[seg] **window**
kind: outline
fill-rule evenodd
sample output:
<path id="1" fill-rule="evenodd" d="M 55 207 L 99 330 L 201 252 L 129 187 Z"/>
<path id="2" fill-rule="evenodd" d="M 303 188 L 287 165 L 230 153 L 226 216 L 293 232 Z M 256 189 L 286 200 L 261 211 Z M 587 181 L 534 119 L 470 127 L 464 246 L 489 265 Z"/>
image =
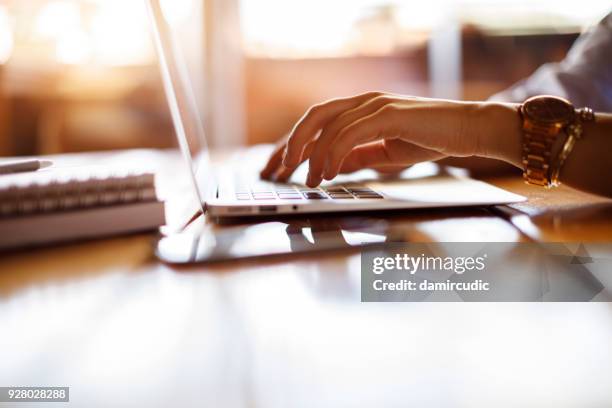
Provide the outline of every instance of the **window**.
<path id="1" fill-rule="evenodd" d="M 425 2 L 385 0 L 240 0 L 243 40 L 245 51 L 251 56 L 288 57 L 316 57 L 383 54 L 422 43 L 431 31 L 450 21 L 476 25 L 484 30 L 515 33 L 526 32 L 540 32 L 575 31 L 595 22 L 611 8 L 608 0 L 589 0 L 588 5 L 577 1 L 541 0 L 429 0 Z"/>

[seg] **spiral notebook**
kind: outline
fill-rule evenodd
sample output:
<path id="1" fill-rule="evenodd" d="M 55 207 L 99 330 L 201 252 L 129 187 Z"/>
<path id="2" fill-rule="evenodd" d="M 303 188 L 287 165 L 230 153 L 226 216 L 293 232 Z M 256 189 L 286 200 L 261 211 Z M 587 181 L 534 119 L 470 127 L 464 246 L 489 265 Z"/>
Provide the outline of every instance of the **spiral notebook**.
<path id="1" fill-rule="evenodd" d="M 165 223 L 164 206 L 156 195 L 154 174 L 99 166 L 75 167 L 77 166 L 0 176 L 0 245 L 2 249 L 92 238 L 156 229 Z"/>

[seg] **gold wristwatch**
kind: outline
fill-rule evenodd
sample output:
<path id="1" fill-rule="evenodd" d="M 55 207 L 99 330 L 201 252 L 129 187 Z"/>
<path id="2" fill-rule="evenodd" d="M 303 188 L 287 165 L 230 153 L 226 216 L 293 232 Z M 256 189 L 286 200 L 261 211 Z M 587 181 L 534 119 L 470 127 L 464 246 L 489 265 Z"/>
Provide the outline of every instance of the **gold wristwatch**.
<path id="1" fill-rule="evenodd" d="M 581 138 L 583 132 L 582 122 L 595 120 L 593 112 L 590 108 L 583 108 L 577 111 L 569 101 L 559 97 L 543 95 L 529 98 L 520 106 L 519 111 L 522 121 L 523 136 L 522 151 L 523 177 L 527 183 L 545 187 L 552 187 L 559 184 L 559 174 L 563 164 L 571 152 L 577 139 Z M 562 145 L 558 142 L 564 140 Z"/>

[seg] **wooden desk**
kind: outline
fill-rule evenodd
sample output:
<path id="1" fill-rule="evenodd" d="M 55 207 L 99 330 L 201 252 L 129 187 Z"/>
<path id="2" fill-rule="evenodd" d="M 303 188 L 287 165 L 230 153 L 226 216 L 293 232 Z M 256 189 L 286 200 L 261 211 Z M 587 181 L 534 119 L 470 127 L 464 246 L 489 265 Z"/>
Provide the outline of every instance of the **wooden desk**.
<path id="1" fill-rule="evenodd" d="M 348 252 L 231 263 L 208 267 L 174 268 L 160 263 L 152 256 L 151 235 L 144 234 L 1 255 L 0 260 L 0 385 L 54 385 L 71 387 L 71 407 L 145 406 L 150 407 L 260 407 L 471 406 L 508 406 L 600 407 L 612 405 L 612 309 L 609 303 L 444 303 L 360 304 L 359 253 Z M 529 202 L 515 207 L 532 215 L 532 229 L 548 240 L 608 239 L 612 230 L 610 202 L 564 189 L 546 194 L 523 185 L 520 180 L 505 179 L 490 180 L 508 189 L 531 196 Z M 410 222 L 413 236 L 434 240 L 517 241 L 529 239 L 506 220 L 482 209 L 408 213 L 403 219 Z M 112 161 L 134 156 L 167 169 L 161 187 L 168 192 L 183 170 L 176 154 L 146 151 L 62 158 L 67 161 Z"/>

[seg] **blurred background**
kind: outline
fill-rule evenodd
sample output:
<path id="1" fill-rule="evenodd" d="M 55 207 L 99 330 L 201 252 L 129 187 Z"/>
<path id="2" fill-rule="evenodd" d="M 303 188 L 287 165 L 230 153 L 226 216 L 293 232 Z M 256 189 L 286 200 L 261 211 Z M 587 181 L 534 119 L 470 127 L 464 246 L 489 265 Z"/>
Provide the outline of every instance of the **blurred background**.
<path id="1" fill-rule="evenodd" d="M 373 0 L 169 0 L 164 3 L 165 14 L 181 38 L 204 122 L 213 145 L 224 146 L 270 142 L 287 132 L 308 106 L 321 100 L 375 89 L 406 94 L 467 99 L 484 99 L 534 71 L 542 63 L 561 60 L 579 32 L 605 15 L 610 9 L 609 0 L 433 0 L 423 1 Z M 143 0 L 0 0 L 0 156 L 21 155 L 142 147 L 172 147 L 175 142 L 149 32 Z"/>

